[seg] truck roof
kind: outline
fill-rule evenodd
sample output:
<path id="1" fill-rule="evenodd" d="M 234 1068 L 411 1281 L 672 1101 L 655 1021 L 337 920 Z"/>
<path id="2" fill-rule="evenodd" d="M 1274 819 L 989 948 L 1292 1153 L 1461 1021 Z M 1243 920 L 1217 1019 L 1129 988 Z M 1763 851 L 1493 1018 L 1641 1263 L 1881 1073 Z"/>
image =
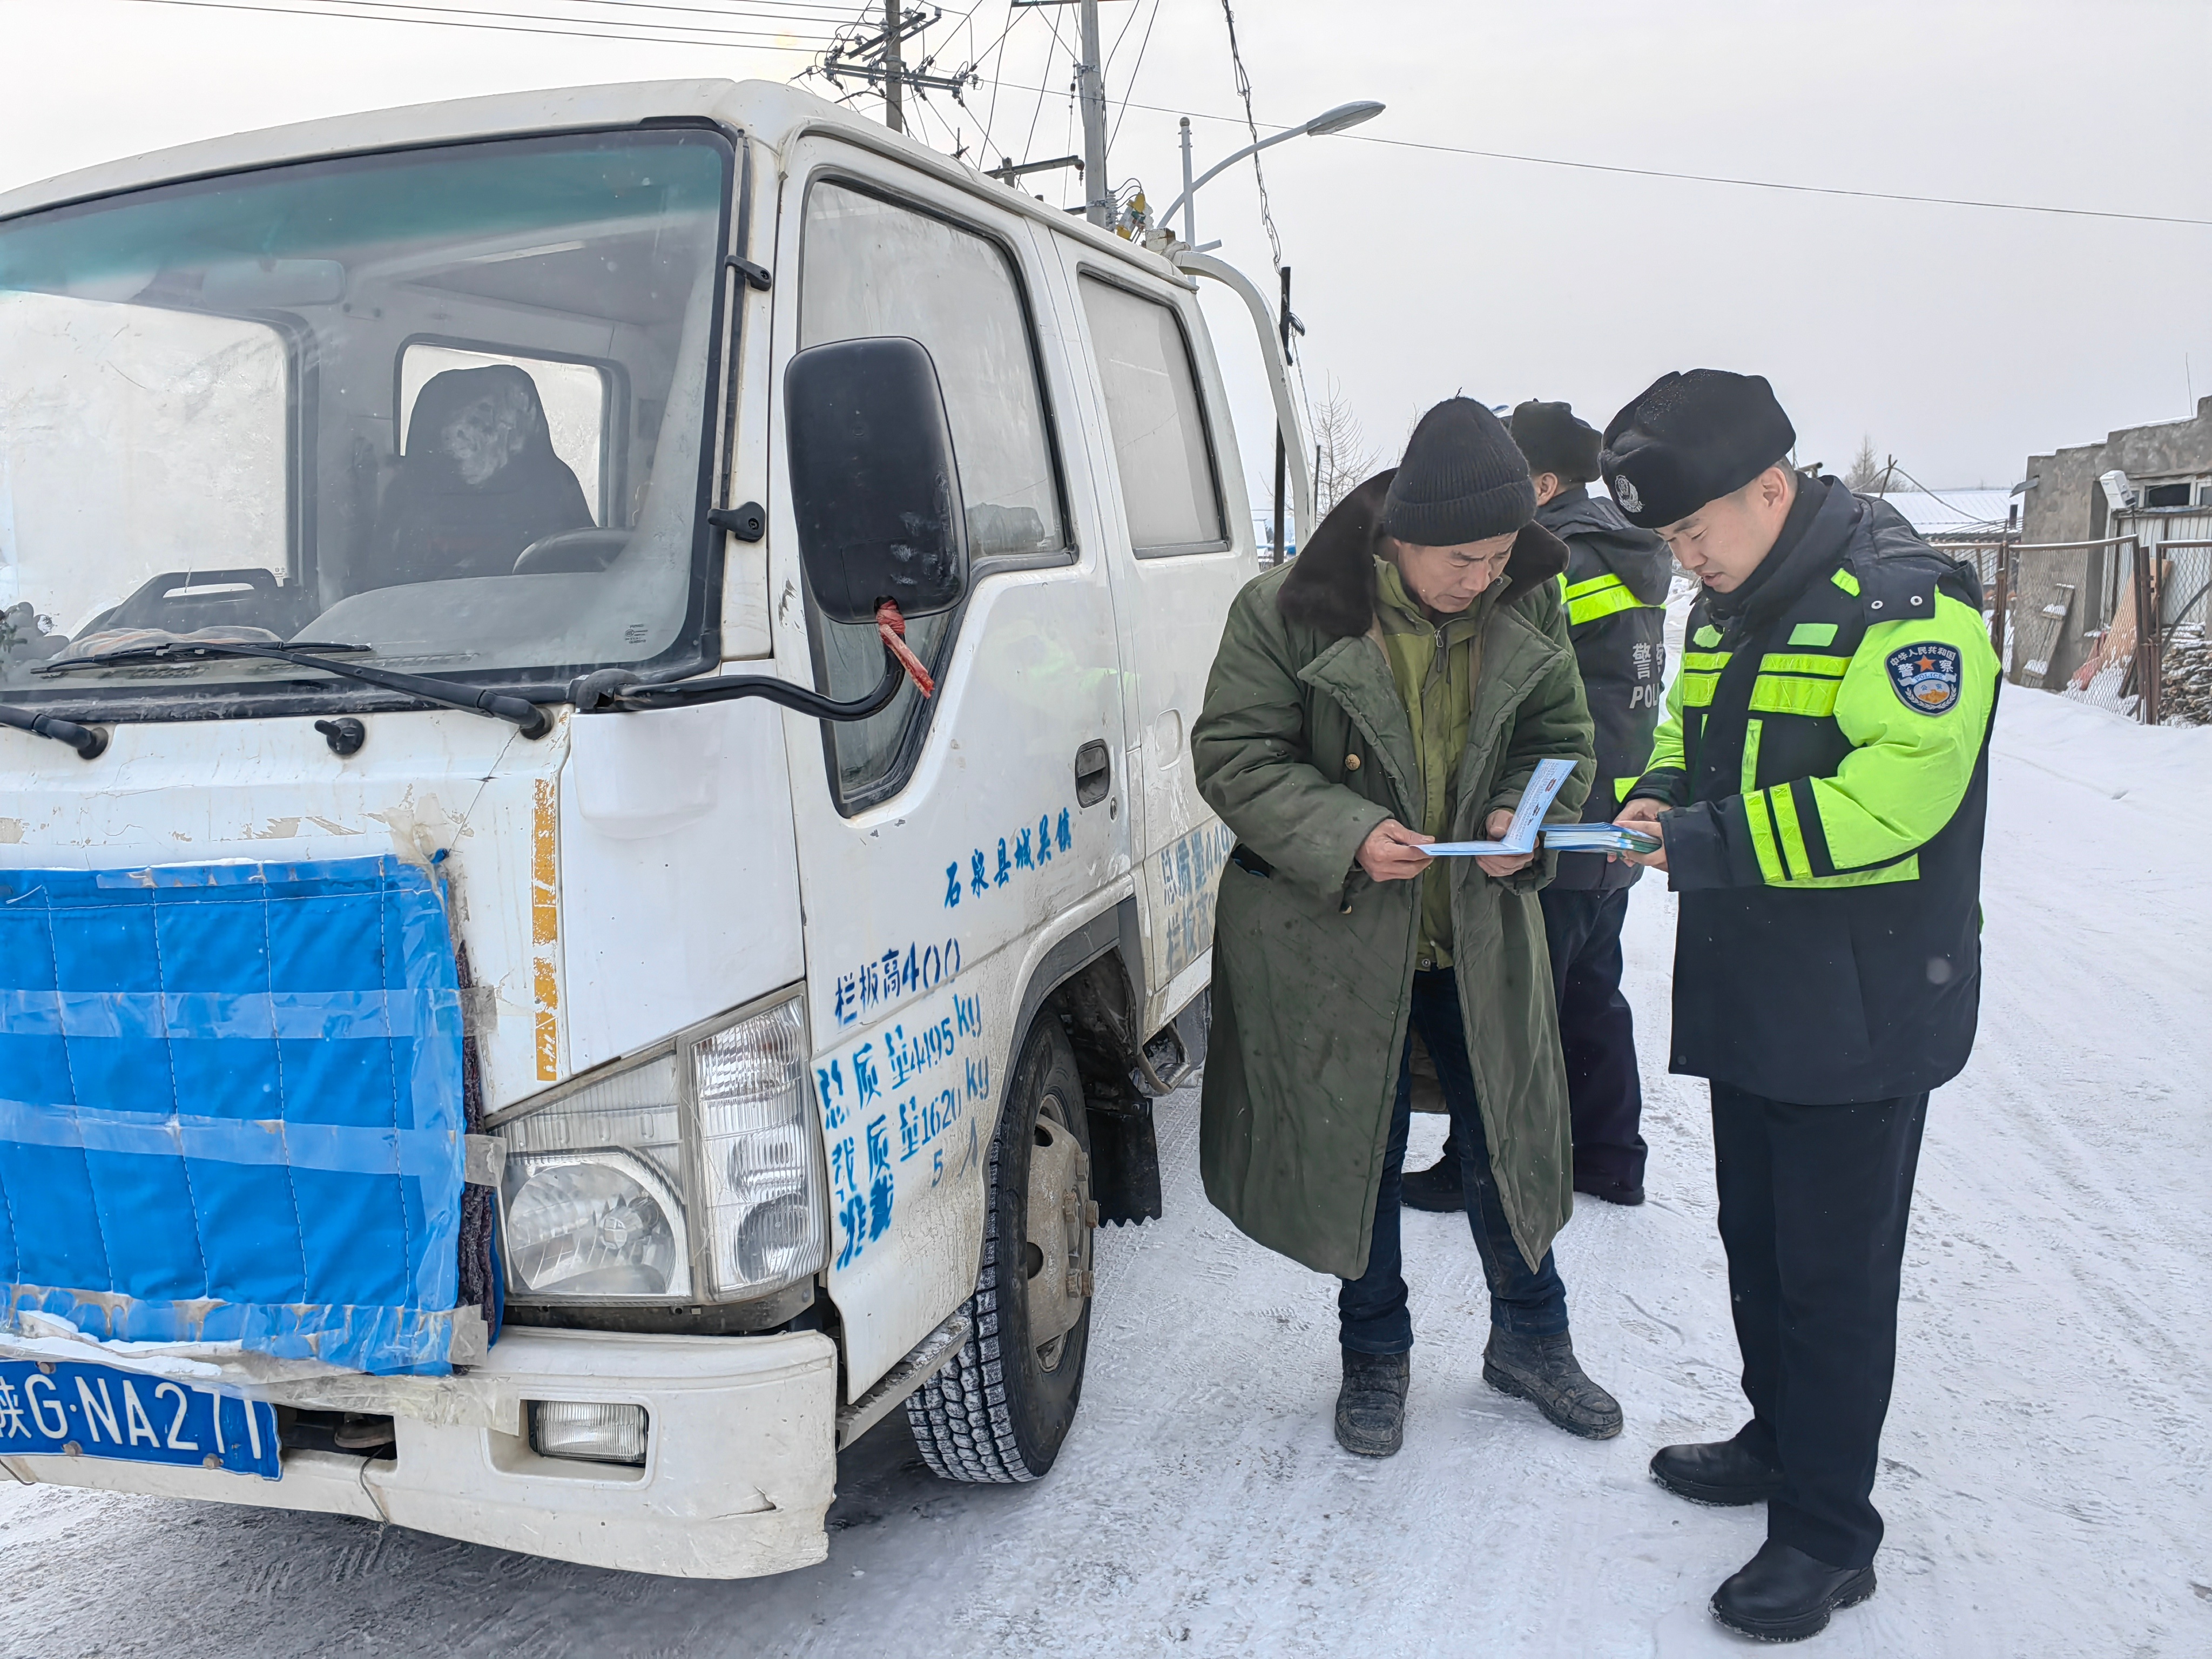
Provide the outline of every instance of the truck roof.
<path id="1" fill-rule="evenodd" d="M 1080 236 L 1101 252 L 1135 263 L 1153 275 L 1190 285 L 1164 258 L 986 176 L 982 172 L 815 95 L 776 82 L 702 79 L 623 82 L 516 93 L 379 109 L 244 132 L 129 156 L 0 193 L 0 219 L 113 192 L 248 168 L 378 149 L 496 136 L 630 125 L 652 118 L 694 118 L 718 120 L 781 153 L 805 132 L 823 131 L 919 167 L 1066 234 Z"/>

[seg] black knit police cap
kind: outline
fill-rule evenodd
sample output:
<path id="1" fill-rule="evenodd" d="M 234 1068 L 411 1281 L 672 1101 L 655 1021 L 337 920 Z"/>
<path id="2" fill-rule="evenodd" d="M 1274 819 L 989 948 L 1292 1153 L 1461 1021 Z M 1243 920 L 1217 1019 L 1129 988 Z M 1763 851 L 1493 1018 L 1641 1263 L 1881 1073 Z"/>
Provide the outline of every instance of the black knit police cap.
<path id="1" fill-rule="evenodd" d="M 1528 465 L 1503 422 L 1489 410 L 1471 399 L 1456 396 L 1431 408 L 1416 426 L 1387 493 L 1380 528 L 1389 537 L 1419 546 L 1454 546 L 1516 532 L 1533 520 L 1535 509 L 1534 489 Z"/>
<path id="2" fill-rule="evenodd" d="M 1514 409 L 1508 422 L 1511 436 L 1527 460 L 1531 473 L 1552 472 L 1569 485 L 1588 483 L 1598 477 L 1601 434 L 1574 415 L 1568 402 L 1524 401 Z"/>
<path id="3" fill-rule="evenodd" d="M 1622 512 L 1638 526 L 1656 529 L 1680 520 L 1715 500 L 1741 488 L 1769 467 L 1784 461 L 1796 443 L 1795 429 L 1764 377 L 1709 369 L 1667 374 L 1622 409 L 1606 429 L 1600 464 L 1603 477 Z"/>

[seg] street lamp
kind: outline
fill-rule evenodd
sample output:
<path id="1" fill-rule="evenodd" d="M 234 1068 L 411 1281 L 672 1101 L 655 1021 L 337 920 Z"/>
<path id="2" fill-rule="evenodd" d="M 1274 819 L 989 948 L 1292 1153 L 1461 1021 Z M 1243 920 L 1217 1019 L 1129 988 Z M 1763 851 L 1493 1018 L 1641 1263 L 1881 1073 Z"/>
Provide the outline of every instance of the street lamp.
<path id="1" fill-rule="evenodd" d="M 1192 175 L 1191 131 L 1188 116 L 1181 121 L 1182 193 L 1158 216 L 1157 223 L 1170 224 L 1178 208 L 1184 215 L 1184 242 L 1196 246 L 1193 198 L 1196 191 L 1229 167 L 1259 151 L 1300 136 L 1321 136 L 1340 132 L 1382 113 L 1387 106 L 1376 100 L 1358 100 L 1335 106 L 1302 124 L 1240 149 L 1194 179 Z"/>

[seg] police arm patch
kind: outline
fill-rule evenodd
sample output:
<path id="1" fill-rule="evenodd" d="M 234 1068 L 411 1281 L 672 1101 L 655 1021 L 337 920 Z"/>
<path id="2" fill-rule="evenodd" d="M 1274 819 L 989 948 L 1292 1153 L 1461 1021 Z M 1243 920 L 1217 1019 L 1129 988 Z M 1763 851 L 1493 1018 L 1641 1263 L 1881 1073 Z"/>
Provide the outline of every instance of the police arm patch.
<path id="1" fill-rule="evenodd" d="M 1958 703 L 1962 687 L 1961 654 L 1955 646 L 1937 642 L 1922 642 L 1890 652 L 1885 660 L 1891 684 L 1900 701 L 1911 710 L 1933 716 L 1946 713 Z"/>

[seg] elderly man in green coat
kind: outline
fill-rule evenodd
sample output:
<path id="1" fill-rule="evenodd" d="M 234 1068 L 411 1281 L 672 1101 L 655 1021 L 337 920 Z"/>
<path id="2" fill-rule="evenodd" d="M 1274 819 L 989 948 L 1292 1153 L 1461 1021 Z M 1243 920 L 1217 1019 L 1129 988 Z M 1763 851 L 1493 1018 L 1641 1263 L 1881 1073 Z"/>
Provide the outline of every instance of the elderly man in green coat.
<path id="1" fill-rule="evenodd" d="M 1202 1095 L 1201 1162 L 1207 1196 L 1254 1239 L 1343 1281 L 1339 1300 L 1343 1368 L 1335 1433 L 1348 1451 L 1388 1456 L 1401 1446 L 1413 1334 L 1400 1252 L 1400 1186 L 1411 1103 L 1410 1035 L 1418 1030 L 1436 1063 L 1462 1156 L 1468 1214 L 1492 1299 L 1484 1378 L 1573 1433 L 1600 1439 L 1621 1431 L 1620 1408 L 1577 1364 L 1551 1243 L 1571 1212 L 1571 1144 L 1566 1087 L 1538 892 L 1553 857 L 1431 858 L 1424 844 L 1501 836 L 1539 760 L 1571 757 L 1577 769 L 1549 811 L 1555 822 L 1577 819 L 1594 776 L 1593 738 L 1557 580 L 1567 552 L 1534 519 L 1534 490 L 1524 460 L 1501 422 L 1478 403 L 1454 398 L 1424 416 L 1396 471 L 1368 482 L 1332 513 L 1295 562 L 1248 585 L 1232 607 L 1192 742 L 1199 787 L 1238 839 L 1219 890 L 1213 958 L 1213 1028 Z"/>

